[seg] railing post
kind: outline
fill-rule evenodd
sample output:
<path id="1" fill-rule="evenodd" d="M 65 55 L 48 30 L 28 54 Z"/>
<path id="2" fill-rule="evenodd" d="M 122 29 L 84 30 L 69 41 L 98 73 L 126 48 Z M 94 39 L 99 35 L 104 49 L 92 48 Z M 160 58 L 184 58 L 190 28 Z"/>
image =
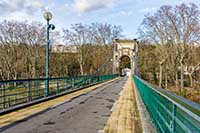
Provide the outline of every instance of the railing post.
<path id="1" fill-rule="evenodd" d="M 72 89 L 76 88 L 75 87 L 75 79 L 76 78 L 72 77 Z"/>
<path id="2" fill-rule="evenodd" d="M 85 76 L 84 79 L 83 85 L 84 87 L 87 83 L 87 76 Z"/>
<path id="3" fill-rule="evenodd" d="M 57 79 L 56 81 L 56 94 L 60 93 L 59 92 L 59 83 Z"/>
<path id="4" fill-rule="evenodd" d="M 12 98 L 8 97 L 8 102 L 7 107 L 9 108 L 11 105 L 11 99 Z"/>
<path id="5" fill-rule="evenodd" d="M 175 132 L 175 128 L 176 120 L 175 121 L 176 115 L 176 106 L 177 105 L 173 104 L 172 117 L 172 132 L 174 133 Z"/>
<path id="6" fill-rule="evenodd" d="M 46 77 L 45 86 L 45 97 L 48 97 L 49 95 L 49 77 Z"/>
<path id="7" fill-rule="evenodd" d="M 28 102 L 30 102 L 32 100 L 31 95 L 31 84 L 29 80 L 28 85 Z"/>
<path id="8" fill-rule="evenodd" d="M 79 88 L 80 87 L 81 77 L 82 79 L 81 75 L 79 78 L 78 76 L 77 88 Z"/>
<path id="9" fill-rule="evenodd" d="M 2 107 L 4 110 L 5 106 L 5 101 L 6 103 L 5 94 L 5 86 L 4 82 L 1 86 L 2 92 Z"/>
<path id="10" fill-rule="evenodd" d="M 67 91 L 67 87 L 68 83 L 67 84 L 67 79 L 65 79 L 65 91 Z"/>
<path id="11" fill-rule="evenodd" d="M 91 83 L 91 78 L 93 77 L 89 76 L 89 86 Z"/>

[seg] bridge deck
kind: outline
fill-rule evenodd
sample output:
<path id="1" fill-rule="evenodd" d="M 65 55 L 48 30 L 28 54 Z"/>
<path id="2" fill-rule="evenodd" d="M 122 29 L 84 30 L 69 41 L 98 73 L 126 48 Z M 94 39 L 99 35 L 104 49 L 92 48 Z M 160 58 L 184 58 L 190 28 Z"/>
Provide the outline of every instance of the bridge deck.
<path id="1" fill-rule="evenodd" d="M 0 116 L 0 126 L 3 127 L 2 131 L 10 133 L 19 132 L 21 133 L 26 132 L 52 132 L 83 133 L 90 133 L 101 132 L 104 128 L 104 132 L 112 132 L 113 128 L 108 130 L 108 123 L 110 126 L 110 122 L 114 117 L 113 113 L 117 112 L 121 108 L 115 107 L 111 117 L 110 116 L 113 105 L 115 101 L 119 100 L 118 104 L 126 103 L 124 98 L 119 97 L 120 92 L 123 92 L 120 94 L 132 97 L 132 91 L 129 95 L 130 89 L 123 88 L 128 78 L 119 78 L 114 80 L 113 80 L 78 91 L 49 101 L 28 107 L 5 115 Z M 133 101 L 127 98 L 128 102 L 125 107 L 131 108 L 134 106 Z M 130 117 L 131 121 L 135 120 L 131 115 L 132 113 L 134 116 L 134 109 L 132 109 L 126 117 Z M 115 118 L 119 121 L 127 118 L 119 116 L 121 117 Z M 124 108 L 124 110 L 121 110 L 125 115 L 127 111 L 124 111 L 128 108 Z M 133 130 L 133 127 L 129 128 L 130 127 L 126 128 L 130 131 L 130 129 Z M 130 126 L 134 126 L 132 122 L 130 122 Z M 120 124 L 117 125 L 120 126 Z"/>

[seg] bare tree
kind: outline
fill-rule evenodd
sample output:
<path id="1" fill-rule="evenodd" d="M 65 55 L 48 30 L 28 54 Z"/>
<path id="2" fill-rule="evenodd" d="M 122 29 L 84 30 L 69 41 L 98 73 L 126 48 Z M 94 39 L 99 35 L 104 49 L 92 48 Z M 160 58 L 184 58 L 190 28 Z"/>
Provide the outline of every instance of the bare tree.
<path id="1" fill-rule="evenodd" d="M 69 29 L 65 29 L 63 30 L 64 36 L 64 41 L 68 44 L 75 45 L 77 46 L 78 54 L 78 59 L 80 70 L 80 74 L 82 75 L 86 74 L 84 72 L 84 66 L 85 66 L 88 59 L 92 57 L 91 56 L 90 54 L 93 50 L 93 48 L 89 46 L 92 45 L 106 45 L 111 44 L 113 38 L 116 37 L 120 37 L 121 35 L 122 30 L 121 30 L 120 26 L 113 26 L 109 24 L 93 23 L 89 25 L 84 25 L 80 23 L 78 24 L 74 24 L 72 25 L 70 31 Z M 95 51 L 98 51 L 98 49 L 95 49 Z M 107 49 L 102 49 L 105 50 Z"/>
<path id="2" fill-rule="evenodd" d="M 4 21 L 0 23 L 0 43 L 1 57 L 1 62 L 0 62 L 4 72 L 7 76 L 8 77 L 3 76 L 5 80 L 6 79 L 15 79 L 19 76 L 19 72 L 21 74 L 20 77 L 25 69 L 26 75 L 25 77 L 35 77 L 36 75 L 37 63 L 38 65 L 40 64 L 36 62 L 42 58 L 40 58 L 41 54 L 40 50 L 42 46 L 44 43 L 44 27 L 39 23 L 32 23 L 30 24 L 26 22 L 8 21 Z"/>
<path id="3" fill-rule="evenodd" d="M 194 44 L 198 44 L 200 40 L 200 24 L 199 20 L 200 16 L 200 12 L 197 6 L 191 3 L 187 5 L 183 3 L 174 7 L 170 6 L 162 6 L 155 14 L 151 15 L 150 14 L 146 15 L 144 20 L 140 29 L 140 35 L 143 40 L 148 40 L 151 44 L 155 44 L 156 48 L 155 52 L 158 57 L 159 66 L 159 86 L 161 86 L 164 78 L 165 80 L 165 87 L 166 89 L 168 80 L 172 80 L 170 81 L 175 83 L 178 88 L 179 80 L 180 77 L 180 93 L 184 86 L 184 78 L 187 71 L 190 78 L 190 83 L 192 87 L 192 75 L 195 71 L 195 68 L 198 68 L 199 64 L 200 63 L 198 59 L 194 58 L 195 49 Z M 166 74 L 163 79 L 163 73 Z"/>
<path id="4" fill-rule="evenodd" d="M 162 78 L 162 69 L 163 69 L 162 65 L 164 64 L 169 71 L 171 76 L 176 78 L 173 79 L 176 79 L 176 84 L 178 81 L 178 74 L 180 70 L 181 84 L 180 91 L 182 90 L 184 86 L 183 82 L 184 74 L 184 68 L 189 64 L 185 64 L 188 57 L 191 53 L 190 54 L 189 46 L 195 43 L 199 43 L 200 36 L 199 31 L 200 33 L 199 12 L 200 14 L 198 7 L 194 4 L 185 5 L 187 4 L 182 4 L 174 7 L 170 6 L 162 6 L 155 14 L 146 16 L 142 24 L 141 31 L 143 38 L 145 38 L 151 41 L 152 43 L 157 44 L 157 53 L 160 59 L 159 58 L 160 68 L 160 81 L 159 85 L 161 86 Z"/>

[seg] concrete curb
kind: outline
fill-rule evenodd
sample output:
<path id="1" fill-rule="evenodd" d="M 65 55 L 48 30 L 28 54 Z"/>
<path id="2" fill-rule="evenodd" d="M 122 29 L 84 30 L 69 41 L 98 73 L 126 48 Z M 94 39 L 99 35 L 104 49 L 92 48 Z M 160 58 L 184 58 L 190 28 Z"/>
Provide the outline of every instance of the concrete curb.
<path id="1" fill-rule="evenodd" d="M 154 124 L 153 124 L 149 113 L 146 108 L 146 106 L 145 106 L 139 93 L 136 86 L 135 85 L 133 80 L 133 87 L 134 89 L 136 102 L 139 113 L 140 118 L 142 127 L 142 132 L 145 133 L 156 133 L 157 131 Z"/>

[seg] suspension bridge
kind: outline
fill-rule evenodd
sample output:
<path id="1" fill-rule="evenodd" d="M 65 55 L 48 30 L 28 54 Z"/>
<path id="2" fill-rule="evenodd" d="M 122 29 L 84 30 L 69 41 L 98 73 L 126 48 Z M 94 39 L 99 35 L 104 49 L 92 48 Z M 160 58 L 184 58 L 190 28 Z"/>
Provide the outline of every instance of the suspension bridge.
<path id="1" fill-rule="evenodd" d="M 197 104 L 187 100 L 159 87 L 154 86 L 140 78 L 138 69 L 137 68 L 137 40 L 115 40 L 113 43 L 113 52 L 95 74 L 86 76 L 68 77 L 51 78 L 31 79 L 0 81 L 1 88 L 0 91 L 0 132 L 13 133 L 19 133 L 31 132 L 35 133 L 39 132 L 78 133 L 131 133 L 148 132 L 179 133 L 188 132 L 200 133 L 200 106 Z M 119 74 L 121 61 L 123 57 L 129 57 L 131 64 L 131 76 L 120 77 Z M 106 67 L 111 58 L 112 60 L 112 74 L 106 75 L 98 75 L 99 71 Z M 48 79 L 49 86 L 48 95 L 45 92 L 45 84 Z"/>

